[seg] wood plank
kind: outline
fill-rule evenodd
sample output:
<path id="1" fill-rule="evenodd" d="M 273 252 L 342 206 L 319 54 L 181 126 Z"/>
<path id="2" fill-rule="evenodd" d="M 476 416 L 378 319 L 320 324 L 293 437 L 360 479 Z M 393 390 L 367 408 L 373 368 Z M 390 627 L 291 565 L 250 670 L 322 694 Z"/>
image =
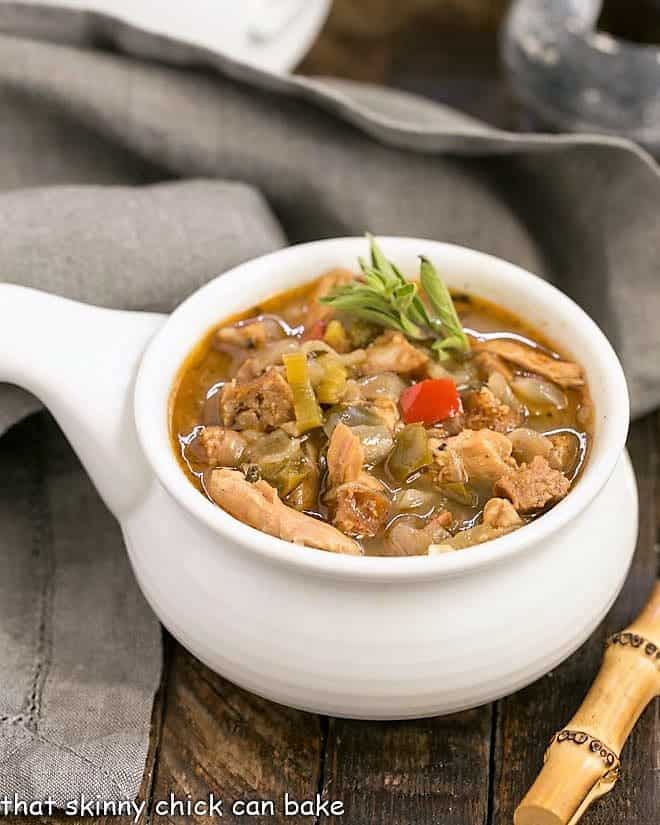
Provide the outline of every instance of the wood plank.
<path id="1" fill-rule="evenodd" d="M 251 818 L 232 814 L 231 805 L 236 800 L 272 800 L 276 802 L 276 815 L 263 818 L 274 823 L 311 822 L 309 817 L 284 817 L 281 803 L 285 792 L 295 799 L 310 799 L 317 792 L 319 784 L 323 734 L 319 717 L 274 704 L 242 690 L 211 671 L 179 646 L 175 645 L 169 672 L 165 715 L 152 801 L 148 821 L 155 823 L 178 821 L 208 823 L 209 818 L 201 814 L 171 817 L 157 808 L 157 802 L 167 800 L 172 792 L 178 800 L 208 800 L 210 793 L 225 800 L 223 823 L 243 822 Z"/>
<path id="2" fill-rule="evenodd" d="M 498 703 L 496 741 L 494 761 L 497 767 L 493 779 L 490 825 L 510 825 L 515 808 L 533 781 L 541 766 L 545 747 L 551 735 L 562 727 L 580 704 L 599 667 L 604 639 L 613 632 L 627 625 L 646 601 L 656 574 L 655 544 L 658 525 L 658 433 L 654 416 L 650 416 L 632 426 L 629 447 L 637 475 L 640 497 L 640 535 L 631 571 L 623 591 L 609 615 L 591 639 L 563 665 L 528 688 Z M 648 708 L 632 735 L 622 757 L 623 775 L 614 790 L 595 805 L 584 818 L 586 825 L 654 825 L 660 807 L 660 736 L 659 711 L 657 702 Z"/>
<path id="3" fill-rule="evenodd" d="M 479 825 L 486 820 L 491 721 L 490 706 L 442 718 L 386 723 L 330 719 L 323 786 L 324 798 L 344 801 L 345 813 L 344 817 L 330 817 L 329 823 L 357 825 L 438 825 Z"/>
<path id="4" fill-rule="evenodd" d="M 447 48 L 456 32 L 489 32 L 494 41 L 497 27 L 508 5 L 508 0 L 407 0 L 403 3 L 398 0 L 334 0 L 329 17 L 321 33 L 299 68 L 300 73 L 315 75 L 331 75 L 372 82 L 385 82 L 387 68 L 393 59 L 401 59 L 405 50 L 414 59 L 415 48 L 409 44 L 409 37 L 431 33 L 435 38 L 440 52 Z"/>

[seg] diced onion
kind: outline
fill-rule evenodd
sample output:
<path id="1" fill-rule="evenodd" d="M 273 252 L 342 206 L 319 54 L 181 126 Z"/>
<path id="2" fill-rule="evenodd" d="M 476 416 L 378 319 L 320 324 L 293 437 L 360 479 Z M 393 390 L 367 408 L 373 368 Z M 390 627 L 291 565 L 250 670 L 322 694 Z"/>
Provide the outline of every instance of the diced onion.
<path id="1" fill-rule="evenodd" d="M 361 379 L 356 383 L 360 387 L 362 399 L 372 399 L 385 396 L 397 400 L 406 385 L 399 375 L 391 372 L 385 372 Z"/>
<path id="2" fill-rule="evenodd" d="M 395 509 L 400 511 L 413 509 L 430 505 L 434 497 L 431 492 L 412 487 L 400 491 L 396 494 L 394 503 Z"/>
<path id="3" fill-rule="evenodd" d="M 505 377 L 501 373 L 492 371 L 488 379 L 488 387 L 498 400 L 507 405 L 514 411 L 518 411 L 521 406 L 520 402 L 516 397 Z"/>
<path id="4" fill-rule="evenodd" d="M 389 429 L 383 425 L 377 425 L 373 426 L 365 425 L 359 425 L 352 428 L 352 432 L 359 438 L 365 454 L 365 462 L 368 464 L 376 464 L 385 459 L 392 449 L 394 444 L 392 436 Z"/>
<path id="5" fill-rule="evenodd" d="M 352 405 L 337 405 L 329 410 L 324 426 L 324 430 L 328 438 L 330 438 L 335 427 L 340 421 L 350 427 L 354 428 L 360 425 L 374 426 L 378 426 L 382 425 L 382 418 L 365 406 L 357 404 Z"/>
<path id="6" fill-rule="evenodd" d="M 260 374 L 269 366 L 282 363 L 282 358 L 285 353 L 296 352 L 299 348 L 299 342 L 294 338 L 287 338 L 275 341 L 255 350 L 249 350 L 250 354 L 245 366 L 249 365 L 250 373 L 247 377 L 253 377 Z"/>
<path id="7" fill-rule="evenodd" d="M 544 408 L 553 407 L 559 410 L 567 408 L 567 397 L 560 387 L 553 383 L 538 377 L 517 377 L 512 380 L 511 386 L 516 395 L 520 399 L 529 407 Z"/>
<path id="8" fill-rule="evenodd" d="M 335 354 L 335 351 L 326 343 L 322 340 L 318 339 L 311 339 L 303 342 L 300 348 L 306 355 L 319 352 Z"/>
<path id="9" fill-rule="evenodd" d="M 459 362 L 450 362 L 449 367 L 436 361 L 431 361 L 427 366 L 427 372 L 430 378 L 450 378 L 461 389 L 472 385 L 476 382 L 478 377 L 476 368 L 470 359 Z"/>
<path id="10" fill-rule="evenodd" d="M 512 443 L 513 447 L 513 456 L 520 463 L 531 463 L 534 457 L 539 456 L 547 459 L 550 455 L 553 449 L 553 444 L 549 439 L 536 431 L 529 428 L 519 428 L 510 432 L 507 436 Z"/>

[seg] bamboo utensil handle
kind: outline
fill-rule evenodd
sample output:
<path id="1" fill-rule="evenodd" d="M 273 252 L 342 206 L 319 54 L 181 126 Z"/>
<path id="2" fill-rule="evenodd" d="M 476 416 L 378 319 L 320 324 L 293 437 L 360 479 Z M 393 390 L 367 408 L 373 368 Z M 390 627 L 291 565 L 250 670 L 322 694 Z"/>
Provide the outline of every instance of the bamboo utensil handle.
<path id="1" fill-rule="evenodd" d="M 626 630 L 615 634 L 608 640 L 602 665 L 596 679 L 579 709 L 564 729 L 553 736 L 546 752 L 544 765 L 538 777 L 516 810 L 514 816 L 514 825 L 575 825 L 592 802 L 612 789 L 620 774 L 620 752 L 639 717 L 650 701 L 660 694 L 660 583 L 657 583 L 644 610 Z"/>

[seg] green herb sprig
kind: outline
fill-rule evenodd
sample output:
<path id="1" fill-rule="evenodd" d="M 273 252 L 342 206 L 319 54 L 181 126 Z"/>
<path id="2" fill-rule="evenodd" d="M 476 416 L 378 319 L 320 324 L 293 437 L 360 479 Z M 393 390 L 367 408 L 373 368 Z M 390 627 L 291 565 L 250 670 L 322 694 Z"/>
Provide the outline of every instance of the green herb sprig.
<path id="1" fill-rule="evenodd" d="M 429 307 L 422 300 L 418 284 L 407 280 L 396 266 L 386 258 L 373 237 L 367 233 L 370 249 L 370 261 L 358 258 L 363 278 L 335 288 L 329 295 L 320 298 L 322 303 L 385 328 L 399 331 L 412 340 L 423 341 L 434 339 L 431 347 L 441 360 L 449 358 L 451 354 L 464 354 L 470 351 L 469 341 L 461 325 L 448 289 L 431 262 L 426 257 L 421 256 L 420 282 Z"/>

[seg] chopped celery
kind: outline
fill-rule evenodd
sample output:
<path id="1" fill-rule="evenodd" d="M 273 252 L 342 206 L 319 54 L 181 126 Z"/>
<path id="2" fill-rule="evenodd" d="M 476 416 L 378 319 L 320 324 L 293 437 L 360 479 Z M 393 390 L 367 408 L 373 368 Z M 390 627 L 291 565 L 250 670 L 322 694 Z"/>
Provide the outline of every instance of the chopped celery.
<path id="1" fill-rule="evenodd" d="M 298 431 L 301 434 L 322 424 L 322 413 L 315 395 L 309 376 L 307 364 L 307 356 L 302 352 L 283 354 L 283 360 L 286 370 L 287 380 L 292 391 L 294 409 Z"/>
<path id="2" fill-rule="evenodd" d="M 265 434 L 247 448 L 245 457 L 249 463 L 258 467 L 261 477 L 270 482 L 274 480 L 283 469 L 301 456 L 300 442 L 292 438 L 279 428 L 271 433 Z"/>
<path id="3" fill-rule="evenodd" d="M 306 438 L 302 446 L 303 458 L 307 468 L 307 474 L 301 482 L 286 496 L 286 503 L 298 511 L 312 510 L 317 508 L 320 489 L 319 450 L 313 434 Z"/>
<path id="4" fill-rule="evenodd" d="M 280 497 L 284 498 L 303 482 L 310 473 L 310 468 L 308 463 L 301 457 L 298 461 L 290 462 L 281 470 L 273 480 L 278 490 Z"/>
<path id="5" fill-rule="evenodd" d="M 299 511 L 312 510 L 316 508 L 318 503 L 319 485 L 319 476 L 318 469 L 311 469 L 302 480 L 286 497 L 286 503 L 290 506 Z"/>
<path id="6" fill-rule="evenodd" d="M 311 464 L 303 453 L 299 439 L 292 438 L 282 430 L 278 429 L 271 433 L 264 435 L 247 448 L 246 455 L 250 467 L 254 467 L 260 477 L 277 488 L 279 495 L 284 498 L 303 481 L 312 470 Z"/>
<path id="7" fill-rule="evenodd" d="M 394 479 L 398 481 L 403 481 L 416 471 L 429 464 L 432 459 L 428 444 L 428 440 L 425 428 L 422 424 L 416 423 L 405 426 L 398 434 L 394 447 L 387 461 L 387 469 Z"/>
<path id="8" fill-rule="evenodd" d="M 445 497 L 452 501 L 465 506 L 473 507 L 478 504 L 478 494 L 474 490 L 464 483 L 460 482 L 449 482 L 438 487 Z"/>
<path id="9" fill-rule="evenodd" d="M 329 322 L 324 335 L 324 341 L 338 353 L 345 353 L 352 349 L 351 343 L 346 333 L 346 331 L 341 321 L 334 319 Z"/>
<path id="10" fill-rule="evenodd" d="M 317 389 L 317 398 L 320 403 L 325 404 L 336 404 L 342 396 L 346 387 L 347 371 L 343 364 L 335 357 L 329 354 L 318 356 L 317 362 L 322 368 L 322 377 Z"/>
<path id="11" fill-rule="evenodd" d="M 297 352 L 285 353 L 282 357 L 286 369 L 287 381 L 291 386 L 305 383 L 309 380 L 308 373 L 307 357 L 304 352 L 298 351 Z"/>

